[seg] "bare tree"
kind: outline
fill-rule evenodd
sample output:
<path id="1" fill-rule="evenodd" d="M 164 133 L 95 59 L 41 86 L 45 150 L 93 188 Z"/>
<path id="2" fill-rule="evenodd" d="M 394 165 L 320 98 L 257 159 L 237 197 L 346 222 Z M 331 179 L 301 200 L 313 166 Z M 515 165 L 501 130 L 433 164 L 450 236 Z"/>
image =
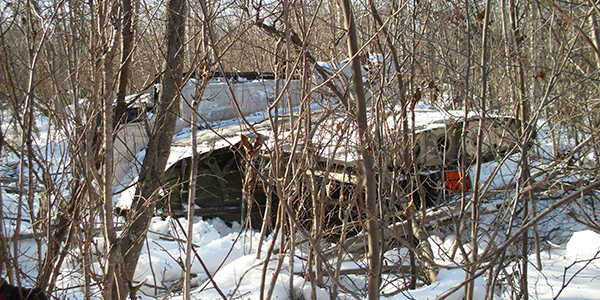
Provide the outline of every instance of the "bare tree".
<path id="1" fill-rule="evenodd" d="M 363 88 L 362 75 L 360 62 L 356 57 L 358 54 L 358 46 L 356 38 L 356 32 L 351 3 L 347 0 L 342 0 L 341 5 L 343 10 L 346 27 L 348 31 L 348 48 L 351 61 L 353 84 L 356 93 L 358 133 L 362 162 L 361 171 L 366 179 L 365 184 L 365 196 L 364 200 L 365 210 L 367 214 L 368 248 L 368 253 L 370 265 L 369 276 L 369 299 L 379 299 L 380 295 L 379 291 L 380 287 L 381 260 L 380 253 L 381 245 L 380 230 L 377 214 L 376 183 L 372 157 L 369 148 L 372 143 L 367 122 L 366 100 Z"/>
<path id="2" fill-rule="evenodd" d="M 124 229 L 125 233 L 119 243 L 124 262 L 123 269 L 123 275 L 128 285 L 125 290 L 135 294 L 132 280 L 143 245 L 147 230 L 154 211 L 154 203 L 157 199 L 157 193 L 162 185 L 161 174 L 163 174 L 168 157 L 175 128 L 176 114 L 180 101 L 180 91 L 182 87 L 183 51 L 184 47 L 186 7 L 185 0 L 170 0 L 167 5 L 167 18 L 165 38 L 166 45 L 165 60 L 165 73 L 163 77 L 160 98 L 157 104 L 157 115 L 144 160 L 135 199 L 130 213 L 129 220 Z"/>
<path id="3" fill-rule="evenodd" d="M 530 253 L 539 254 L 544 240 L 556 239 L 556 233 L 545 233 L 536 228 L 554 210 L 569 207 L 574 221 L 596 229 L 599 140 L 598 67 L 600 63 L 597 3 L 551 1 L 327 1 L 231 1 L 205 7 L 201 13 L 190 10 L 190 21 L 202 20 L 201 27 L 192 23 L 188 38 L 184 40 L 185 2 L 175 0 L 165 3 L 149 1 L 14 1 L 0 7 L 0 103 L 2 127 L 0 145 L 3 165 L 0 219 L 4 238 L 1 269 L 12 284 L 36 284 L 57 295 L 67 292 L 55 286 L 66 261 L 81 265 L 85 298 L 94 296 L 95 285 L 101 286 L 104 299 L 135 294 L 137 287 L 133 275 L 163 179 L 185 68 L 195 69 L 206 50 L 183 60 L 183 47 L 206 43 L 210 47 L 211 65 L 222 71 L 268 71 L 278 76 L 276 92 L 269 94 L 269 121 L 275 138 L 243 164 L 256 183 L 246 190 L 265 193 L 268 202 L 261 235 L 272 233 L 283 238 L 261 248 L 268 248 L 267 261 L 279 254 L 274 284 L 287 261 L 295 274 L 311 282 L 313 293 L 331 279 L 332 295 L 376 298 L 387 282 L 379 277 L 382 272 L 395 272 L 406 281 L 396 292 L 416 287 L 417 281 L 434 282 L 438 267 L 428 243 L 446 235 L 456 240 L 446 257 L 469 272 L 456 291 L 466 289 L 466 298 L 473 297 L 473 280 L 489 273 L 488 297 L 492 299 L 495 289 L 502 289 L 516 298 L 527 299 Z M 154 86 L 155 78 L 163 78 L 154 126 L 147 129 L 151 137 L 142 169 L 135 202 L 118 238 L 112 199 L 117 190 L 110 146 L 124 126 L 121 116 L 130 103 L 124 96 L 146 92 Z M 499 190 L 475 176 L 473 190 L 451 195 L 444 187 L 443 170 L 454 168 L 478 174 L 488 161 L 512 161 L 518 151 L 520 172 Z M 444 111 L 463 109 L 459 123 L 462 140 L 442 142 L 434 147 L 420 147 L 420 132 L 414 125 L 419 103 Z M 354 250 L 370 260 L 369 277 L 369 294 L 346 284 L 341 266 Z M 28 277 L 18 243 L 26 236 L 11 227 L 29 227 L 38 246 L 47 245 L 47 252 L 37 252 L 38 279 Z M 490 144 L 497 115 L 518 121 L 519 131 L 497 138 L 516 145 L 507 150 Z M 412 269 L 379 265 L 388 249 L 408 249 Z M 361 160 L 343 164 L 336 157 L 344 149 L 359 149 Z M 42 144 L 64 145 L 51 139 L 60 137 L 65 146 L 57 169 L 54 156 Z M 426 154 L 440 154 L 439 173 L 419 160 Z M 459 142 L 457 160 L 450 163 L 443 158 L 453 142 Z M 40 135 L 36 121 L 48 119 L 51 135 Z M 274 289 L 267 290 L 266 263 L 261 288 L 262 298 L 269 298 Z M 240 115 L 242 131 L 254 132 L 254 125 Z M 547 134 L 552 140 L 552 151 L 536 142 Z M 427 205 L 444 206 L 450 213 L 432 214 Z M 340 175 L 358 175 L 367 182 L 337 179 Z M 105 240 L 106 250 L 96 251 L 97 234 Z M 289 99 L 297 89 L 300 100 L 298 111 Z M 491 199 L 501 210 L 491 217 L 488 210 Z M 506 269 L 519 264 L 519 280 Z M 297 269 L 298 255 L 307 261 L 305 270 Z M 13 216 L 5 208 L 10 202 L 16 206 Z M 193 288 L 186 273 L 186 292 Z M 190 244 L 185 257 L 190 260 L 193 249 Z M 297 288 L 290 278 L 289 291 Z M 102 270 L 92 268 L 98 260 Z"/>

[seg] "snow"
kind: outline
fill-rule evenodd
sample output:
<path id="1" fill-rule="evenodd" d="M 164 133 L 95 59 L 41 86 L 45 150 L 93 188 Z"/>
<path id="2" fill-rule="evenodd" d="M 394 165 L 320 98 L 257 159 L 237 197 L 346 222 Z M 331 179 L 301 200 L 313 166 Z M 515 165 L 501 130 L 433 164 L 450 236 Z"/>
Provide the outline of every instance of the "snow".
<path id="1" fill-rule="evenodd" d="M 443 269 L 438 273 L 437 282 L 419 289 L 404 292 L 396 296 L 388 298 L 390 300 L 419 299 L 435 299 L 445 294 L 450 290 L 451 290 L 459 284 L 465 279 L 465 271 L 458 269 Z M 486 284 L 482 277 L 475 280 L 474 299 L 484 299 L 486 288 Z M 464 296 L 464 289 L 459 289 L 459 290 L 449 295 L 444 299 L 457 300 L 461 300 Z"/>
<path id="2" fill-rule="evenodd" d="M 588 258 L 596 256 L 600 250 L 600 235 L 590 230 L 575 232 L 567 245 L 567 253 L 569 257 L 578 258 Z"/>
<path id="3" fill-rule="evenodd" d="M 268 291 L 273 277 L 277 275 L 271 299 L 289 299 L 291 293 L 302 299 L 313 299 L 313 287 L 318 299 L 329 299 L 329 289 L 314 286 L 303 277 L 290 273 L 289 257 L 284 254 L 267 255 L 268 244 L 278 242 L 273 236 L 267 236 L 263 242 L 262 249 L 258 249 L 260 234 L 255 231 L 242 231 L 238 223 L 228 225 L 220 219 L 206 220 L 198 217 L 193 220 L 192 238 L 198 255 L 193 261 L 192 270 L 197 276 L 192 282 L 195 288 L 192 292 L 193 299 L 221 299 L 215 285 L 229 298 L 259 299 L 261 295 L 261 282 L 265 281 L 264 294 Z M 538 270 L 535 265 L 536 258 L 532 254 L 528 272 L 529 290 L 533 299 L 599 299 L 597 285 L 600 278 L 600 234 L 575 226 L 563 213 L 556 215 L 549 226 L 559 226 L 560 233 L 547 241 L 549 246 L 542 252 L 542 269 Z M 146 244 L 135 273 L 135 281 L 144 282 L 140 295 L 144 299 L 158 299 L 172 285 L 176 285 L 183 277 L 183 270 L 180 264 L 184 257 L 185 240 L 188 220 L 154 217 L 150 226 Z M 443 295 L 448 299 L 463 299 L 464 289 L 460 289 L 449 295 L 445 295 L 465 279 L 465 271 L 456 266 L 464 259 L 459 255 L 451 259 L 449 254 L 457 238 L 451 234 L 445 236 L 433 234 L 430 239 L 436 261 L 441 267 L 435 283 L 409 291 L 405 291 L 382 299 L 398 300 L 403 299 L 436 299 Z M 62 266 L 62 274 L 56 282 L 58 289 L 54 296 L 65 299 L 83 299 L 83 272 L 77 261 L 71 256 Z M 517 163 L 519 159 L 518 153 L 501 165 L 496 162 L 483 164 L 481 176 L 481 186 L 489 183 L 492 188 L 509 186 L 518 173 Z M 31 224 L 24 221 L 19 229 L 8 216 L 13 217 L 19 203 L 15 194 L 6 193 L 3 188 L 2 193 L 4 214 L 4 236 L 11 236 L 17 230 L 23 235 L 32 234 Z M 39 246 L 29 237 L 19 241 L 22 254 L 19 258 L 21 268 L 33 279 L 37 274 L 35 260 Z M 61 172 L 60 158 L 66 154 L 61 139 L 56 135 L 49 138 L 39 138 L 35 140 L 48 154 L 47 159 L 55 162 L 52 172 Z M 394 274 L 384 274 L 383 291 L 392 293 L 405 285 Z M 385 253 L 386 262 L 406 264 L 407 249 L 394 249 Z M 485 299 L 487 276 L 475 278 L 475 299 Z M 350 275 L 343 278 L 344 282 L 352 281 L 359 291 L 365 289 L 366 276 L 362 275 Z M 367 265 L 364 260 L 342 262 L 342 269 L 355 269 Z M 118 205 L 126 205 L 131 199 L 135 189 L 131 187 L 122 193 Z M 54 132 L 48 129 L 48 119 L 39 118 L 40 136 Z M 189 148 L 173 150 L 171 162 L 188 155 Z M 501 243 L 505 236 L 499 235 L 497 240 L 482 239 L 478 247 L 480 251 L 490 242 Z M 295 271 L 304 270 L 306 266 L 304 261 L 296 259 L 293 266 Z M 104 249 L 103 238 L 94 238 L 94 244 L 100 252 Z M 178 134 L 175 139 L 183 139 L 189 136 L 189 130 Z M 100 273 L 101 266 L 97 261 L 91 268 Z M 505 292 L 496 299 L 510 299 L 510 295 Z M 2 168 L 12 164 L 3 157 Z M 143 149 L 137 156 L 138 161 L 143 161 Z M 481 223 L 493 225 L 493 218 Z M 183 299 L 175 293 L 170 299 Z M 257 251 L 261 251 L 261 258 L 257 258 Z M 294 288 L 290 292 L 290 280 Z M 4 133 L 10 129 L 3 126 Z M 471 169 L 471 179 L 475 175 Z M 351 296 L 343 294 L 342 298 Z M 257 112 L 256 119 L 261 117 Z"/>
<path id="4" fill-rule="evenodd" d="M 597 286 L 600 279 L 600 234 L 585 229 L 584 231 L 574 232 L 566 247 L 553 248 L 543 253 L 543 257 L 542 270 L 538 270 L 531 264 L 529 268 L 529 289 L 537 299 L 555 299 L 559 297 L 564 300 L 577 299 L 600 299 Z M 530 260 L 535 262 L 535 257 L 531 256 Z"/>

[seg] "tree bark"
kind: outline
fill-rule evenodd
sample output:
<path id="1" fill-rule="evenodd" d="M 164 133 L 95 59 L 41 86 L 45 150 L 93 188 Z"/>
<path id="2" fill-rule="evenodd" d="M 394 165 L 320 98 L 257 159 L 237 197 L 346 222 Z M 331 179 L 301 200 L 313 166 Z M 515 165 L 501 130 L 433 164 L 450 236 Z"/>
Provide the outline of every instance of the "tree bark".
<path id="1" fill-rule="evenodd" d="M 357 57 L 359 47 L 357 42 L 356 31 L 350 0 L 341 0 L 341 4 L 344 15 L 346 30 L 347 28 L 347 39 L 349 54 L 351 60 L 352 80 L 357 103 L 356 104 L 357 111 L 356 116 L 357 121 L 361 156 L 362 159 L 357 167 L 361 168 L 365 180 L 365 186 L 364 203 L 367 216 L 368 246 L 368 257 L 370 265 L 368 280 L 368 298 L 372 300 L 380 297 L 379 291 L 380 285 L 381 262 L 380 255 L 380 230 L 377 215 L 376 183 L 374 171 L 373 159 L 369 149 L 371 145 L 371 138 L 368 130 L 368 126 L 366 108 L 366 99 L 362 79 L 362 74 L 360 62 Z"/>
<path id="2" fill-rule="evenodd" d="M 196 185 L 197 179 L 197 172 L 199 160 L 196 146 L 192 146 L 192 163 L 190 175 L 190 181 L 188 195 L 188 215 L 187 213 L 188 223 L 186 239 L 185 264 L 183 288 L 183 296 L 184 300 L 190 300 L 191 284 L 191 269 L 193 254 L 192 255 L 193 239 L 193 230 L 195 210 Z M 197 135 L 197 112 L 199 104 L 199 96 L 192 103 L 193 110 L 191 118 L 191 133 L 192 145 L 196 145 Z M 201 97 L 201 93 L 197 93 L 197 94 Z M 200 87 L 195 90 L 199 91 Z"/>
<path id="3" fill-rule="evenodd" d="M 116 272 L 119 254 L 118 249 L 117 236 L 114 224 L 113 215 L 113 202 L 112 202 L 114 165 L 113 162 L 113 112 L 112 107 L 115 96 L 115 60 L 117 53 L 118 40 L 117 35 L 118 27 L 110 26 L 103 31 L 107 34 L 106 49 L 103 59 L 104 66 L 103 75 L 103 88 L 104 92 L 103 99 L 103 129 L 104 149 L 102 185 L 102 191 L 104 206 L 102 219 L 103 223 L 104 238 L 105 238 L 108 252 L 104 270 L 103 287 L 103 299 L 119 299 L 118 295 L 112 288 L 118 274 Z M 107 18 L 118 19 L 116 3 L 109 2 L 107 6 Z"/>
<path id="4" fill-rule="evenodd" d="M 116 128 L 127 106 L 125 102 L 125 97 L 127 92 L 127 88 L 130 72 L 129 68 L 131 60 L 133 48 L 132 13 L 133 15 L 131 0 L 122 0 L 122 8 L 123 12 L 122 17 L 123 18 L 122 25 L 122 40 L 121 67 L 118 80 L 119 82 L 117 94 L 117 103 L 114 112 L 113 126 Z"/>
<path id="5" fill-rule="evenodd" d="M 180 91 L 182 87 L 182 74 L 184 53 L 183 43 L 184 39 L 186 10 L 185 0 L 170 0 L 167 4 L 167 20 L 165 37 L 166 51 L 166 71 L 163 76 L 162 85 L 162 90 L 157 106 L 155 124 L 150 137 L 139 180 L 129 219 L 124 229 L 120 243 L 124 264 L 123 270 L 125 279 L 130 289 L 137 264 L 145 239 L 148 227 L 154 212 L 154 206 L 158 192 L 162 184 L 162 178 L 169 154 L 176 123 L 177 116 L 174 112 L 178 111 L 180 102 Z M 131 296 L 135 296 L 135 290 L 130 290 Z"/>
<path id="6" fill-rule="evenodd" d="M 523 139 L 527 139 L 527 132 L 531 111 L 531 105 L 528 97 L 525 96 L 525 89 L 524 68 L 520 53 L 521 43 L 521 33 L 518 25 L 516 4 L 514 0 L 509 0 L 509 18 L 513 35 L 515 52 L 517 57 L 516 66 L 518 82 L 518 102 L 517 115 L 521 122 L 521 126 L 519 129 L 519 134 Z M 517 193 L 517 197 L 521 197 L 522 204 L 523 222 L 525 223 L 529 217 L 530 201 L 533 201 L 533 194 L 531 190 L 524 195 L 521 195 L 520 191 L 526 188 L 528 184 L 530 175 L 530 171 L 527 159 L 527 155 L 529 150 L 528 144 L 529 142 L 525 140 L 523 144 L 520 165 L 521 170 L 516 189 Z M 522 262 L 521 263 L 521 275 L 520 282 L 522 293 L 522 299 L 526 300 L 529 299 L 528 286 L 528 263 L 529 241 L 529 234 L 526 230 L 523 234 L 523 239 L 521 247 Z"/>
<path id="7" fill-rule="evenodd" d="M 480 186 L 483 153 L 482 152 L 482 144 L 484 135 L 486 108 L 486 103 L 488 72 L 487 64 L 488 62 L 488 31 L 491 2 L 490 0 L 486 0 L 485 13 L 483 20 L 482 49 L 481 66 L 482 70 L 481 74 L 482 78 L 481 89 L 479 100 L 480 115 L 477 136 L 476 163 L 475 176 L 473 188 L 471 219 L 472 224 L 471 229 L 472 248 L 470 261 L 471 265 L 468 269 L 467 274 L 467 278 L 471 278 L 475 276 L 478 268 L 478 236 L 480 231 L 479 226 Z M 474 298 L 474 281 L 469 281 L 465 288 L 465 299 L 470 300 Z"/>
<path id="8" fill-rule="evenodd" d="M 9 260 L 9 257 L 7 253 L 8 246 L 4 232 L 4 212 L 3 207 L 4 209 L 2 186 L 0 186 L 0 257 L 1 261 L 0 262 L 0 274 L 4 274 L 5 266 Z M 0 155 L 2 154 L 2 150 L 4 142 L 4 135 L 0 127 Z M 9 268 L 6 269 L 9 270 Z"/>

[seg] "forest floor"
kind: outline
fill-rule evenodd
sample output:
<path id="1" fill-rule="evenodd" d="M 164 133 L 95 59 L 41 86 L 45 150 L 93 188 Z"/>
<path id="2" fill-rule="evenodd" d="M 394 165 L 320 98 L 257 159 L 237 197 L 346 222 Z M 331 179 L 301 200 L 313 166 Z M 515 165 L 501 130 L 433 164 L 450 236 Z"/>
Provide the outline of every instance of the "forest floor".
<path id="1" fill-rule="evenodd" d="M 286 255 L 268 253 L 269 245 L 279 241 L 268 235 L 262 242 L 261 254 L 257 254 L 261 236 L 258 231 L 242 231 L 238 223 L 228 224 L 219 219 L 207 220 L 198 217 L 193 220 L 193 241 L 198 255 L 190 272 L 197 274 L 192 283 L 192 296 L 197 299 L 222 299 L 221 293 L 229 299 L 258 299 L 272 287 L 271 299 L 289 299 L 293 287 L 294 299 L 311 299 L 314 292 L 317 299 L 328 299 L 332 284 L 326 280 L 324 287 L 313 287 L 309 280 L 300 275 L 307 268 L 305 247 L 297 247 L 293 261 Z M 529 259 L 528 278 L 530 299 L 600 299 L 598 288 L 600 277 L 600 236 L 573 219 L 572 212 L 590 212 L 590 208 L 578 200 L 554 211 L 538 224 L 541 248 L 539 265 L 533 250 Z M 180 262 L 184 260 L 185 236 L 180 228 L 187 228 L 188 220 L 155 217 L 149 229 L 146 246 L 142 253 L 135 275 L 135 281 L 144 283 L 139 294 L 143 299 L 161 299 L 169 289 L 173 292 L 166 298 L 180 299 L 180 280 L 184 277 Z M 433 247 L 436 263 L 441 267 L 436 282 L 411 290 L 405 290 L 407 276 L 400 274 L 384 273 L 382 284 L 383 299 L 436 299 L 443 296 L 447 299 L 463 299 L 464 289 L 448 292 L 465 280 L 465 270 L 456 267 L 461 260 L 460 254 L 449 258 L 456 238 L 450 230 L 439 229 L 430 232 L 429 241 Z M 63 265 L 54 296 L 60 299 L 83 299 L 83 270 L 76 260 L 77 248 Z M 492 232 L 499 226 L 503 226 L 494 238 L 483 235 L 479 243 L 480 250 L 492 243 L 501 244 L 509 227 L 504 221 L 501 225 L 496 220 L 509 210 L 504 205 L 507 195 L 488 198 L 484 206 L 489 209 L 481 218 L 482 232 Z M 514 299 L 519 291 L 516 287 L 521 272 L 516 263 L 505 263 L 495 278 L 494 299 Z M 496 162 L 486 163 L 482 172 L 482 182 L 488 179 L 492 181 L 492 188 L 510 187 L 510 179 L 515 177 L 519 153 L 503 164 L 495 178 L 490 178 Z M 32 238 L 19 240 L 22 255 L 17 258 L 20 268 L 30 279 L 36 279 L 38 250 L 42 252 Z M 351 272 L 341 278 L 348 291 L 339 290 L 340 299 L 351 299 L 353 294 L 365 298 L 366 280 L 365 274 Z M 1 189 L 4 208 L 5 236 L 12 236 L 15 229 L 14 217 L 17 210 L 18 196 Z M 386 251 L 384 265 L 408 265 L 407 250 L 401 247 Z M 486 287 L 493 279 L 488 272 L 475 280 L 475 299 L 486 299 Z M 537 201 L 537 212 L 545 210 L 566 191 L 549 191 L 546 197 Z M 346 270 L 359 270 L 368 264 L 364 257 L 346 257 L 341 267 Z M 542 133 L 539 138 L 538 148 L 533 152 L 543 159 L 535 162 L 539 166 L 546 164 L 543 158 L 550 151 Z M 30 225 L 24 220 L 20 229 L 22 235 L 32 234 Z M 103 249 L 103 239 L 99 237 L 94 240 L 99 250 Z M 100 274 L 101 266 L 97 261 L 91 268 Z M 44 132 L 43 123 L 37 126 Z"/>

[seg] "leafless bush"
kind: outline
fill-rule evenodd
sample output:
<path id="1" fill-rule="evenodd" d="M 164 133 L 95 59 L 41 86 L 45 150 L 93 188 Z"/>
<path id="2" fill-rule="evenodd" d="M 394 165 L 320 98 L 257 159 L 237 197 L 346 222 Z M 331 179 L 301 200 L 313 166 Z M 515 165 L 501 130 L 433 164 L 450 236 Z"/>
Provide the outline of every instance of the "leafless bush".
<path id="1" fill-rule="evenodd" d="M 450 252 L 443 255 L 468 271 L 464 284 L 468 298 L 473 296 L 471 282 L 480 275 L 489 278 L 488 297 L 501 287 L 515 298 L 527 299 L 527 264 L 540 266 L 539 255 L 547 242 L 554 242 L 555 229 L 547 227 L 543 217 L 565 210 L 575 221 L 598 232 L 597 192 L 600 155 L 598 74 L 600 67 L 598 6 L 591 1 L 575 3 L 549 1 L 432 1 L 354 1 L 345 14 L 336 1 L 306 2 L 231 1 L 190 3 L 185 15 L 187 32 L 178 50 L 187 54 L 180 64 L 165 66 L 172 43 L 166 39 L 168 12 L 164 3 L 141 1 L 82 2 L 67 0 L 54 3 L 39 1 L 13 1 L 0 6 L 0 93 L 2 152 L 1 271 L 11 282 L 35 284 L 52 293 L 62 265 L 72 258 L 80 267 L 86 297 L 91 295 L 94 285 L 113 288 L 111 272 L 122 272 L 117 264 L 108 269 L 110 246 L 100 250 L 97 237 L 101 235 L 104 245 L 117 245 L 112 208 L 111 143 L 120 127 L 119 119 L 126 95 L 147 92 L 156 80 L 180 72 L 245 71 L 273 72 L 281 80 L 274 97 L 281 107 L 291 107 L 289 80 L 299 80 L 301 105 L 284 117 L 273 105 L 267 112 L 276 140 L 256 158 L 246 157 L 245 169 L 269 200 L 262 233 L 277 232 L 284 237 L 275 245 L 261 245 L 287 254 L 301 249 L 309 268 L 292 272 L 304 275 L 316 286 L 330 286 L 332 296 L 342 294 L 366 297 L 365 291 L 348 284 L 339 266 L 351 251 L 370 257 L 369 271 L 373 283 L 385 272 L 394 272 L 404 279 L 397 292 L 434 280 L 439 267 L 434 260 L 435 236 L 456 237 Z M 474 171 L 473 191 L 451 195 L 440 190 L 440 182 L 417 174 L 432 171 L 418 160 L 424 153 L 445 150 L 417 147 L 419 135 L 413 124 L 416 105 L 421 102 L 444 111 L 465 110 L 459 119 L 465 124 L 471 112 L 480 117 L 473 127 L 460 127 L 460 155 L 449 167 L 443 157 L 440 167 Z M 520 128 L 499 139 L 515 145 L 510 149 L 482 151 L 494 133 L 496 116 L 514 116 Z M 28 228 L 41 251 L 35 253 L 39 278 L 28 278 L 29 266 L 22 266 L 19 225 Z M 493 186 L 480 180 L 484 161 L 511 162 L 519 170 L 505 176 L 504 186 Z M 409 269 L 400 262 L 380 268 L 386 249 L 408 249 Z M 326 69 L 319 61 L 350 69 L 353 61 L 361 61 L 365 80 L 352 80 L 351 72 Z M 154 182 L 140 203 L 149 219 L 160 182 Z M 335 157 L 349 148 L 358 149 L 358 159 L 343 165 Z M 34 120 L 47 117 L 49 135 L 39 131 Z M 433 193 L 439 210 L 433 214 L 425 204 Z M 111 122 L 113 99 L 118 99 L 115 119 Z M 538 253 L 538 262 L 528 262 L 528 253 Z M 104 272 L 91 268 L 94 261 L 101 261 Z M 358 84 L 365 86 L 366 98 L 361 101 Z M 174 82 L 174 97 L 181 92 L 181 82 Z M 362 103 L 369 108 L 368 120 L 360 109 Z M 126 290 L 135 290 L 135 283 L 126 281 Z M 350 50 L 347 45 L 351 36 L 357 45 Z M 377 298 L 379 290 L 370 290 L 369 298 Z M 355 30 L 343 18 L 353 17 Z M 244 130 L 252 131 L 253 124 L 245 121 Z M 161 130 L 145 128 L 151 137 Z M 174 116 L 175 108 L 164 111 L 165 116 Z M 130 4 L 131 26 L 125 21 Z M 341 174 L 349 176 L 344 181 L 332 177 Z M 287 258 L 291 267 L 296 257 L 290 254 Z M 135 218 L 124 225 L 128 231 Z"/>

